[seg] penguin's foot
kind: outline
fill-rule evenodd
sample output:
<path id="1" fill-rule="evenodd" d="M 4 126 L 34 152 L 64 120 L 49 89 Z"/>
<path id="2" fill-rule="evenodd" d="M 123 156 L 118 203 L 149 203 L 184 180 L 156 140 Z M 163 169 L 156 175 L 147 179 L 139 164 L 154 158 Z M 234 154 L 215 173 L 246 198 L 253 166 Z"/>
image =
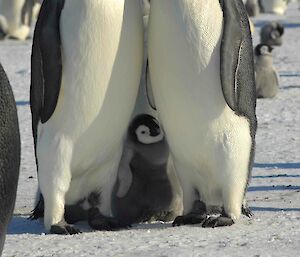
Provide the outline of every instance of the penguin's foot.
<path id="1" fill-rule="evenodd" d="M 249 218 L 253 217 L 254 215 L 252 211 L 251 211 L 249 207 L 245 206 L 242 206 L 242 214 L 248 217 Z"/>
<path id="2" fill-rule="evenodd" d="M 172 226 L 190 225 L 193 224 L 200 224 L 205 220 L 207 219 L 207 215 L 205 213 L 199 214 L 193 213 L 192 213 L 185 215 L 176 217 L 172 224 Z"/>
<path id="3" fill-rule="evenodd" d="M 81 233 L 81 231 L 75 227 L 66 223 L 67 222 L 63 221 L 51 226 L 50 231 L 50 233 L 54 234 L 67 235 L 71 235 Z"/>
<path id="4" fill-rule="evenodd" d="M 230 226 L 234 224 L 234 222 L 232 218 L 222 215 L 217 217 L 210 216 L 212 217 L 207 217 L 202 224 L 202 228 L 203 227 L 207 228 L 208 227 L 212 228 L 226 226 Z"/>
<path id="5" fill-rule="evenodd" d="M 40 198 L 36 206 L 32 212 L 28 219 L 31 220 L 36 220 L 40 218 L 43 218 L 44 216 L 44 201 L 41 195 Z"/>
<path id="6" fill-rule="evenodd" d="M 96 230 L 107 231 L 114 231 L 122 229 L 126 229 L 130 227 L 130 224 L 123 222 L 116 218 L 109 217 L 102 215 L 98 209 L 99 208 L 92 208 L 89 210 L 88 217 L 88 223 L 90 226 L 92 228 Z"/>

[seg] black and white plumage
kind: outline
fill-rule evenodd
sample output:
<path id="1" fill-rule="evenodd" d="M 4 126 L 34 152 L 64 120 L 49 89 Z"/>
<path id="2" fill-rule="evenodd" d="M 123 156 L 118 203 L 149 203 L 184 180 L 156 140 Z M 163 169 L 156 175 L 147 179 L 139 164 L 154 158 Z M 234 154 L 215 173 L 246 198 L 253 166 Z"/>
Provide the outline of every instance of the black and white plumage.
<path id="1" fill-rule="evenodd" d="M 120 164 L 118 178 L 112 203 L 114 216 L 126 223 L 134 223 L 157 220 L 168 221 L 174 220 L 174 218 L 182 213 L 182 191 L 169 157 L 170 157 L 168 145 L 158 122 L 153 116 L 146 114 L 142 114 L 135 117 L 131 123 L 128 130 L 127 140 L 122 158 Z"/>
<path id="2" fill-rule="evenodd" d="M 211 1 L 201 0 L 178 0 L 170 1 L 152 0 L 151 5 L 149 29 L 149 67 L 154 99 L 161 123 L 164 129 L 176 170 L 180 179 L 184 196 L 184 216 L 175 220 L 174 225 L 199 222 L 203 222 L 203 226 L 217 226 L 232 225 L 240 216 L 253 162 L 256 130 L 256 118 L 255 109 L 256 105 L 254 67 L 252 42 L 248 19 L 242 0 Z M 221 216 L 208 218 L 204 216 L 188 216 L 193 210 L 194 203 L 197 199 L 209 206 L 222 206 L 224 210 Z"/>
<path id="3" fill-rule="evenodd" d="M 256 90 L 256 94 L 258 98 L 271 98 L 275 97 L 278 91 L 279 85 L 279 77 L 277 72 L 273 64 L 272 47 L 266 44 L 258 44 L 255 49 L 255 66 Z"/>
<path id="4" fill-rule="evenodd" d="M 123 141 L 131 116 L 138 91 L 143 58 L 143 23 L 139 0 L 129 1 L 93 0 L 44 0 L 41 9 L 34 35 L 32 54 L 31 98 L 32 125 L 38 168 L 39 188 L 44 200 L 44 222 L 46 229 L 54 233 L 73 234 L 79 231 L 64 221 L 64 207 L 75 205 L 83 199 L 89 199 L 91 194 L 99 196 L 98 206 L 92 206 L 88 200 L 83 204 L 86 209 L 94 207 L 90 224 L 95 229 L 114 229 L 121 224 L 111 219 L 111 195 L 116 178 L 123 147 Z M 34 218 L 39 215 L 43 211 L 35 210 Z"/>
<path id="5" fill-rule="evenodd" d="M 16 105 L 12 90 L 6 75 L 1 64 L 0 65 L 0 257 L 3 249 L 7 227 L 13 213 L 15 202 L 19 173 L 20 161 L 20 139 Z"/>
<path id="6" fill-rule="evenodd" d="M 270 46 L 281 46 L 282 44 L 282 37 L 284 33 L 284 28 L 282 24 L 278 22 L 271 22 L 266 24 L 262 27 L 262 28 L 260 32 L 260 38 L 261 44 L 266 44 Z"/>

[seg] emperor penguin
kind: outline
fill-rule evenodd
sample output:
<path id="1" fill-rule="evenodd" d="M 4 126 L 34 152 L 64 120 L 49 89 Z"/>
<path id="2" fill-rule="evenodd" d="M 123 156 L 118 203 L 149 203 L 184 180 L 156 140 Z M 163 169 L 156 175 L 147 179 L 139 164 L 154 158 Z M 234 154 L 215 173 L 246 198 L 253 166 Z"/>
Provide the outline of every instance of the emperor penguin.
<path id="1" fill-rule="evenodd" d="M 255 64 L 256 90 L 256 94 L 258 98 L 271 98 L 275 97 L 278 91 L 279 85 L 279 77 L 277 72 L 274 66 L 273 67 L 272 47 L 266 44 L 258 44 L 255 49 Z"/>
<path id="2" fill-rule="evenodd" d="M 123 221 L 129 224 L 157 220 L 170 221 L 182 213 L 182 191 L 171 160 L 168 145 L 158 120 L 157 113 L 151 106 L 152 99 L 148 98 L 149 81 L 148 64 L 147 59 L 148 55 L 147 50 L 147 39 L 148 17 L 150 9 L 150 4 L 148 0 L 143 0 L 142 4 L 144 20 L 144 44 L 145 50 L 144 54 L 143 69 L 138 96 L 128 131 L 121 161 L 119 166 L 118 179 L 116 185 L 112 203 L 114 216 Z"/>
<path id="3" fill-rule="evenodd" d="M 184 215 L 176 218 L 173 225 L 201 223 L 205 227 L 227 226 L 233 224 L 240 216 L 242 211 L 245 207 L 245 195 L 251 172 L 254 154 L 256 127 L 256 106 L 254 66 L 252 42 L 248 19 L 244 5 L 241 0 L 152 0 L 151 5 L 149 27 L 149 68 L 155 105 L 168 142 L 176 171 L 180 180 L 183 192 Z M 193 209 L 194 203 L 199 200 L 205 204 L 207 208 L 211 206 L 221 206 L 222 210 L 220 216 L 208 216 L 204 208 L 196 214 Z"/>
<path id="4" fill-rule="evenodd" d="M 248 14 L 251 17 L 253 17 L 257 16 L 260 12 L 259 0 L 247 0 L 245 4 L 246 10 Z"/>
<path id="5" fill-rule="evenodd" d="M 123 143 L 137 96 L 143 59 L 143 26 L 142 13 L 138 0 L 44 0 L 40 12 L 34 34 L 31 63 L 32 67 L 30 97 L 32 117 L 32 125 L 38 171 L 39 190 L 42 196 L 41 200 L 44 204 L 44 224 L 46 229 L 52 233 L 65 234 L 79 233 L 78 229 L 64 222 L 64 206 L 73 205 L 86 198 L 85 208 L 93 207 L 93 215 L 90 224 L 94 229 L 103 230 L 117 229 L 123 224 L 111 218 L 111 195 L 117 176 L 118 166 L 122 155 Z M 90 201 L 93 195 L 97 196 L 97 201 Z"/>
<path id="6" fill-rule="evenodd" d="M 4 34 L 8 37 L 20 40 L 24 40 L 27 39 L 30 33 L 30 28 L 35 15 L 38 11 L 39 7 L 39 0 L 0 0 L 0 28 Z"/>
<path id="7" fill-rule="evenodd" d="M 281 46 L 282 44 L 282 37 L 284 33 L 284 28 L 282 24 L 278 22 L 269 22 L 263 26 L 260 32 L 260 38 L 261 44 L 266 44 L 270 46 Z"/>
<path id="8" fill-rule="evenodd" d="M 183 209 L 182 200 L 182 191 L 178 180 L 174 171 L 174 167 L 170 161 L 169 149 L 163 132 L 157 120 L 152 116 L 148 114 L 140 114 L 135 117 L 129 126 L 126 145 L 120 164 L 118 178 L 116 185 L 112 203 L 114 216 L 123 221 L 129 224 L 142 222 L 159 220 L 164 221 L 173 221 L 177 216 L 181 214 Z"/>
<path id="9" fill-rule="evenodd" d="M 6 75 L 1 64 L 0 65 L 0 124 L 1 122 L 0 131 L 0 203 L 0 257 L 3 249 L 7 227 L 12 215 L 15 203 L 19 173 L 20 161 L 20 139 L 16 105 L 12 90 Z"/>

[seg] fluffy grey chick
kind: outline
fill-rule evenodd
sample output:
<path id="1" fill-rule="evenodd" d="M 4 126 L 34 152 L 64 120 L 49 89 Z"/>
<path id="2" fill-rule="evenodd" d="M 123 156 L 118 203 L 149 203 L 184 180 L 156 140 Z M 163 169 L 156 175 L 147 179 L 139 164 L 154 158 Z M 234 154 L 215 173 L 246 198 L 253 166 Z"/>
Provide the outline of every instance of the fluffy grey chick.
<path id="1" fill-rule="evenodd" d="M 134 118 L 128 130 L 126 146 L 120 165 L 118 179 L 112 199 L 113 216 L 122 221 L 129 224 L 156 220 L 170 221 L 182 213 L 183 208 L 182 203 L 182 191 L 174 170 L 169 159 L 169 149 L 164 134 L 157 121 L 153 116 L 146 114 L 141 114 Z"/>
<path id="2" fill-rule="evenodd" d="M 282 37 L 284 33 L 284 28 L 282 24 L 278 22 L 270 22 L 263 26 L 261 30 L 260 35 L 261 44 L 266 44 L 270 46 L 281 46 L 282 44 Z"/>
<path id="3" fill-rule="evenodd" d="M 255 55 L 256 59 L 255 63 L 256 85 L 256 90 L 257 98 L 270 98 L 275 97 L 278 91 L 279 83 L 279 78 L 274 66 L 273 65 L 272 47 L 266 44 L 258 44 L 255 49 Z"/>

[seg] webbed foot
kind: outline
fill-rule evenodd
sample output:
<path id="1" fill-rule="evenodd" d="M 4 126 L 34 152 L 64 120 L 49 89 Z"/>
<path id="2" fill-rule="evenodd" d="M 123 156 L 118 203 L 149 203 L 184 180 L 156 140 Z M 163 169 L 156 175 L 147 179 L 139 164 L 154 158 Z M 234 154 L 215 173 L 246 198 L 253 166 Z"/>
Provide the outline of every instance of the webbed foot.
<path id="1" fill-rule="evenodd" d="M 130 224 L 123 222 L 116 218 L 109 217 L 102 215 L 98 209 L 99 208 L 92 208 L 89 210 L 88 217 L 88 222 L 91 228 L 96 229 L 94 230 L 114 231 L 122 229 L 126 229 L 130 227 Z"/>
<path id="2" fill-rule="evenodd" d="M 207 215 L 205 214 L 201 214 L 192 213 L 185 215 L 176 217 L 172 224 L 172 226 L 176 226 L 197 224 L 201 224 L 207 217 Z"/>
<path id="3" fill-rule="evenodd" d="M 248 217 L 249 218 L 253 217 L 254 215 L 252 211 L 251 211 L 249 207 L 243 205 L 242 208 L 242 214 Z"/>
<path id="4" fill-rule="evenodd" d="M 217 217 L 212 217 L 212 216 L 205 219 L 203 223 L 202 222 L 202 227 L 208 227 L 212 228 L 226 226 L 230 226 L 234 224 L 234 222 L 232 218 L 222 215 Z"/>
<path id="5" fill-rule="evenodd" d="M 51 226 L 50 231 L 50 233 L 64 235 L 71 235 L 81 233 L 81 231 L 75 227 L 63 221 Z"/>

